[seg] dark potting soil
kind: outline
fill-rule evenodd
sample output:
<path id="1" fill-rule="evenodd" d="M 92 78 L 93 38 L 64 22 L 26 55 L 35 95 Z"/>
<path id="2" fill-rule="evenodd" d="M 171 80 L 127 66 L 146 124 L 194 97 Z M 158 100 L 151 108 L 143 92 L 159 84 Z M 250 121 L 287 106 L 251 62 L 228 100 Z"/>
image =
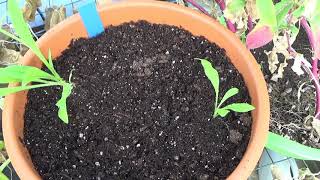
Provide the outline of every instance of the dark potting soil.
<path id="1" fill-rule="evenodd" d="M 35 167 L 44 179 L 157 179 L 202 179 L 225 178 L 235 169 L 243 155 L 249 141 L 251 125 L 251 118 L 249 113 L 239 114 L 231 113 L 225 118 L 212 118 L 214 93 L 212 86 L 206 77 L 200 63 L 193 58 L 209 58 L 219 72 L 221 79 L 221 95 L 232 87 L 240 88 L 240 93 L 228 102 L 250 102 L 246 87 L 241 76 L 230 62 L 224 50 L 202 37 L 197 37 L 186 31 L 172 26 L 151 24 L 142 21 L 135 23 L 128 23 L 114 27 L 108 27 L 104 33 L 92 39 L 80 39 L 73 42 L 68 49 L 64 51 L 55 64 L 57 70 L 65 80 L 72 71 L 73 93 L 68 99 L 68 107 L 70 123 L 66 125 L 58 118 L 55 104 L 60 97 L 61 88 L 57 87 L 31 90 L 28 95 L 29 100 L 27 104 L 25 116 L 25 137 L 24 141 L 31 155 Z"/>
<path id="2" fill-rule="evenodd" d="M 261 64 L 262 70 L 265 75 L 265 79 L 268 83 L 269 95 L 270 95 L 271 107 L 270 130 L 275 133 L 279 134 L 293 140 L 311 147 L 320 148 L 319 135 L 316 134 L 311 125 L 312 116 L 314 116 L 315 110 L 315 90 L 312 82 L 306 73 L 302 75 L 298 76 L 291 68 L 293 64 L 293 60 L 287 60 L 288 65 L 285 67 L 283 77 L 276 82 L 271 80 L 272 75 L 269 69 L 269 65 L 267 56 L 263 51 L 271 51 L 273 47 L 273 43 L 269 43 L 269 44 L 252 52 L 256 59 Z M 297 52 L 303 54 L 305 58 L 311 62 L 312 56 L 311 49 L 305 32 L 302 27 L 293 46 L 293 47 Z M 284 62 L 284 56 L 278 54 L 280 63 Z M 299 94 L 298 91 L 300 91 L 300 98 L 298 98 Z"/>

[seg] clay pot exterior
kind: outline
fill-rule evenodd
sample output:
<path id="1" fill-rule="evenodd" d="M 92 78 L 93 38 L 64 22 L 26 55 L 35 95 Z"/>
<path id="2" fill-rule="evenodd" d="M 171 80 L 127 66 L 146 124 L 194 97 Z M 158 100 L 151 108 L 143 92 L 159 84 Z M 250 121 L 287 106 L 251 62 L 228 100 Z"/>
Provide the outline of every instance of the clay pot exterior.
<path id="1" fill-rule="evenodd" d="M 189 31 L 195 35 L 201 35 L 225 49 L 232 62 L 243 77 L 249 92 L 253 104 L 256 108 L 252 113 L 253 120 L 250 141 L 246 151 L 241 161 L 234 171 L 229 175 L 228 179 L 233 180 L 247 179 L 255 167 L 266 143 L 269 123 L 269 117 L 270 111 L 268 94 L 266 84 L 262 73 L 258 64 L 252 55 L 235 35 L 217 22 L 211 18 L 192 9 L 166 2 L 150 1 L 131 1 L 112 4 L 103 4 L 98 7 L 98 11 L 105 27 L 112 25 L 118 25 L 125 22 L 143 20 L 153 23 L 158 23 L 179 26 Z M 3 133 L 6 147 L 13 166 L 21 180 L 36 180 L 41 179 L 34 167 L 28 152 L 20 140 L 23 136 L 25 106 L 27 101 L 27 91 L 9 95 L 5 99 L 5 103 L 2 116 L 3 122 Z M 51 49 L 53 57 L 58 57 L 68 46 L 72 39 L 76 39 L 82 37 L 87 37 L 87 33 L 83 23 L 79 14 L 72 16 L 49 31 L 44 36 L 39 39 L 38 44 L 45 55 L 49 54 L 47 49 Z M 42 64 L 32 52 L 29 50 L 22 60 L 22 64 L 40 68 Z"/>

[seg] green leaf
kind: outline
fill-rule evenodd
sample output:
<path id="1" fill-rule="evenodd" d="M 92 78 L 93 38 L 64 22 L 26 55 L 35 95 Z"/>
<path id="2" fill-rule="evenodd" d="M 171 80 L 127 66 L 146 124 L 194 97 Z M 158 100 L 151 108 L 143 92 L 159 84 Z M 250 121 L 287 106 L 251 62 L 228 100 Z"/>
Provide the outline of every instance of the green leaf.
<path id="1" fill-rule="evenodd" d="M 239 11 L 239 9 L 243 9 L 245 6 L 245 2 L 246 4 L 245 0 L 233 0 L 228 3 L 227 8 L 231 13 L 235 13 Z"/>
<path id="2" fill-rule="evenodd" d="M 256 0 L 256 4 L 257 10 L 260 20 L 258 24 L 259 24 L 259 27 L 265 25 L 266 25 L 270 26 L 273 30 L 274 31 L 276 30 L 277 24 L 276 12 L 275 7 L 272 0 Z"/>
<path id="3" fill-rule="evenodd" d="M 0 180 L 9 180 L 9 179 L 6 175 L 1 172 L 0 173 Z"/>
<path id="4" fill-rule="evenodd" d="M 320 149 L 308 147 L 308 146 L 300 144 L 300 143 L 293 141 L 274 133 L 270 132 L 268 134 L 268 138 L 266 146 L 266 148 L 270 149 L 278 153 L 287 157 L 291 157 L 297 159 L 303 160 L 307 160 L 320 161 Z"/>
<path id="5" fill-rule="evenodd" d="M 63 90 L 61 99 L 56 103 L 56 106 L 59 108 L 58 113 L 59 118 L 65 123 L 68 124 L 69 120 L 68 121 L 67 104 L 67 99 L 70 95 L 72 91 L 72 87 L 73 88 L 71 84 L 67 83 L 66 82 L 63 86 Z"/>
<path id="6" fill-rule="evenodd" d="M 219 75 L 216 69 L 214 69 L 212 65 L 208 60 L 204 59 L 200 59 L 205 72 L 205 74 L 210 81 L 212 85 L 214 88 L 216 96 L 216 100 L 218 98 L 219 92 Z"/>
<path id="7" fill-rule="evenodd" d="M 292 0 L 283 0 L 281 1 L 275 5 L 276 15 L 278 26 L 278 27 L 283 24 L 285 23 L 286 25 L 285 18 L 286 16 L 290 10 L 293 6 L 294 4 Z"/>
<path id="8" fill-rule="evenodd" d="M 222 108 L 222 109 L 231 110 L 237 112 L 246 112 L 254 110 L 255 108 L 251 105 L 247 103 L 234 103 L 229 105 L 228 105 Z"/>
<path id="9" fill-rule="evenodd" d="M 237 88 L 232 88 L 230 89 L 226 92 L 218 106 L 219 108 L 226 100 L 235 95 L 239 92 L 239 89 Z"/>
<path id="10" fill-rule="evenodd" d="M 219 116 L 224 117 L 230 112 L 229 110 L 225 109 L 217 109 L 216 112 Z"/>
<path id="11" fill-rule="evenodd" d="M 0 96 L 4 96 L 15 93 L 21 91 L 33 89 L 42 87 L 46 87 L 50 86 L 61 85 L 58 83 L 50 83 L 46 84 L 41 84 L 25 86 L 9 87 L 4 88 L 0 88 Z"/>
<path id="12" fill-rule="evenodd" d="M 7 159 L 0 167 L 0 172 L 4 172 L 3 171 L 10 163 L 10 159 Z"/>
<path id="13" fill-rule="evenodd" d="M 19 40 L 24 44 L 30 48 L 40 59 L 47 67 L 48 64 L 46 59 L 43 55 L 37 45 L 29 29 L 28 25 L 25 21 L 23 17 L 22 11 L 20 9 L 16 0 L 11 0 L 7 2 L 8 6 L 8 12 L 12 23 L 15 30 L 17 34 L 20 38 Z"/>
<path id="14" fill-rule="evenodd" d="M 8 9 L 9 15 L 15 30 L 17 34 L 20 38 L 17 37 L 0 28 L 0 33 L 2 33 L 8 36 L 13 39 L 22 43 L 31 49 L 35 55 L 37 55 L 47 68 L 52 72 L 54 76 L 61 80 L 62 80 L 58 73 L 54 69 L 53 65 L 49 64 L 47 60 L 44 56 L 34 40 L 29 28 L 28 24 L 24 21 L 23 15 L 16 1 L 17 0 L 11 0 L 7 2 L 8 6 Z"/>
<path id="15" fill-rule="evenodd" d="M 8 66 L 4 68 L 0 68 L 0 83 L 7 83 L 22 82 L 22 85 L 25 85 L 33 81 L 39 80 L 42 79 L 55 80 L 57 79 L 53 76 L 35 67 L 29 66 L 15 65 L 11 65 L 13 66 Z"/>
<path id="16" fill-rule="evenodd" d="M 1 140 L 0 143 L 0 151 L 2 151 L 5 147 L 4 141 Z"/>

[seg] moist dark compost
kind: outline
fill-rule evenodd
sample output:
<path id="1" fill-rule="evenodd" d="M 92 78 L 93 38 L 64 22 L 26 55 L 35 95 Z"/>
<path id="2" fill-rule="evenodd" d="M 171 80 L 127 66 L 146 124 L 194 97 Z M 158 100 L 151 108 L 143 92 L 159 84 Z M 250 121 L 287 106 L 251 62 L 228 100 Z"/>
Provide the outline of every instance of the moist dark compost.
<path id="1" fill-rule="evenodd" d="M 311 123 L 312 117 L 315 113 L 315 90 L 312 82 L 306 73 L 299 76 L 291 69 L 294 60 L 287 60 L 288 65 L 284 68 L 283 77 L 276 82 L 271 80 L 273 74 L 270 72 L 269 67 L 268 58 L 264 51 L 271 51 L 274 43 L 270 43 L 262 48 L 254 50 L 253 54 L 259 63 L 261 64 L 262 70 L 265 75 L 265 79 L 268 83 L 268 87 L 271 104 L 270 130 L 275 133 L 279 134 L 300 143 L 311 147 L 320 148 L 319 136 L 312 127 Z M 312 52 L 308 41 L 308 37 L 302 27 L 293 46 L 293 47 L 297 52 L 303 54 L 306 59 L 310 61 L 312 58 Z M 284 63 L 284 56 L 278 54 L 280 63 Z"/>
<path id="2" fill-rule="evenodd" d="M 186 31 L 172 26 L 151 24 L 142 21 L 135 23 L 128 23 L 118 26 L 110 26 L 100 36 L 89 39 L 80 39 L 72 42 L 69 48 L 60 56 L 55 64 L 56 69 L 64 79 L 68 79 L 72 71 L 71 81 L 75 84 L 72 94 L 68 99 L 69 124 L 65 124 L 58 118 L 55 104 L 60 97 L 62 91 L 59 87 L 31 90 L 28 95 L 28 100 L 25 116 L 25 137 L 24 141 L 31 155 L 35 167 L 44 179 L 145 179 L 203 179 L 224 178 L 230 174 L 238 164 L 244 153 L 250 137 L 251 121 L 250 113 L 239 114 L 231 113 L 224 119 L 212 117 L 214 94 L 213 88 L 205 75 L 201 63 L 193 58 L 210 58 L 221 77 L 221 95 L 232 87 L 240 88 L 240 93 L 228 102 L 250 102 L 247 90 L 240 74 L 230 62 L 224 50 L 202 37 L 197 37 Z"/>

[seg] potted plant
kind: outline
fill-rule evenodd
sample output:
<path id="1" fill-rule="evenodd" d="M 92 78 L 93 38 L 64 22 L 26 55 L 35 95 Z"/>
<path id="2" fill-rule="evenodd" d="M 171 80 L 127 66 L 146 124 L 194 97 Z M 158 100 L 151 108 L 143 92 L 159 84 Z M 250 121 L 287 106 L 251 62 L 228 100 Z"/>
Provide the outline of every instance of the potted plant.
<path id="1" fill-rule="evenodd" d="M 217 1 L 220 9 L 206 14 L 212 13 L 218 18 L 232 31 L 238 35 L 252 52 L 259 63 L 268 83 L 268 89 L 271 100 L 271 109 L 270 130 L 266 147 L 288 157 L 305 160 L 320 160 L 319 139 L 320 139 L 319 120 L 319 82 L 318 65 L 320 45 L 320 16 L 319 15 L 320 1 L 293 1 L 283 0 L 275 2 L 271 0 L 243 1 L 243 0 L 225 1 Z M 219 10 L 223 11 L 223 16 L 219 18 Z M 310 101 L 315 102 L 311 105 Z"/>
<path id="2" fill-rule="evenodd" d="M 39 173 L 44 179 L 69 177 L 80 178 L 155 178 L 159 177 L 180 178 L 192 176 L 204 179 L 226 176 L 230 179 L 246 179 L 254 168 L 261 154 L 267 136 L 269 111 L 269 102 L 265 83 L 259 67 L 250 53 L 235 36 L 210 18 L 189 9 L 163 2 L 126 2 L 100 7 L 95 12 L 90 4 L 79 15 L 75 15 L 48 31 L 38 42 L 41 52 L 23 28 L 22 16 L 14 2 L 9 0 L 9 11 L 17 32 L 21 39 L 8 35 L 28 45 L 31 50 L 24 56 L 20 67 L 10 67 L 4 70 L 4 77 L 11 78 L 14 83 L 0 92 L 6 95 L 3 113 L 3 131 L 7 150 L 12 163 L 20 178 L 25 179 L 40 179 Z M 243 112 L 252 110 L 253 106 L 243 102 L 250 101 L 256 110 L 252 111 L 252 127 L 249 114 L 239 114 L 232 111 Z M 34 89 L 28 92 L 21 90 L 55 85 L 59 88 Z M 97 36 L 103 27 L 107 27 L 103 34 Z M 41 68 L 43 63 L 45 72 L 34 67 Z M 220 60 L 210 60 L 216 56 Z M 41 54 L 48 54 L 47 58 Z M 58 59 L 55 63 L 51 59 Z M 168 46 L 176 49 L 171 50 Z"/>

